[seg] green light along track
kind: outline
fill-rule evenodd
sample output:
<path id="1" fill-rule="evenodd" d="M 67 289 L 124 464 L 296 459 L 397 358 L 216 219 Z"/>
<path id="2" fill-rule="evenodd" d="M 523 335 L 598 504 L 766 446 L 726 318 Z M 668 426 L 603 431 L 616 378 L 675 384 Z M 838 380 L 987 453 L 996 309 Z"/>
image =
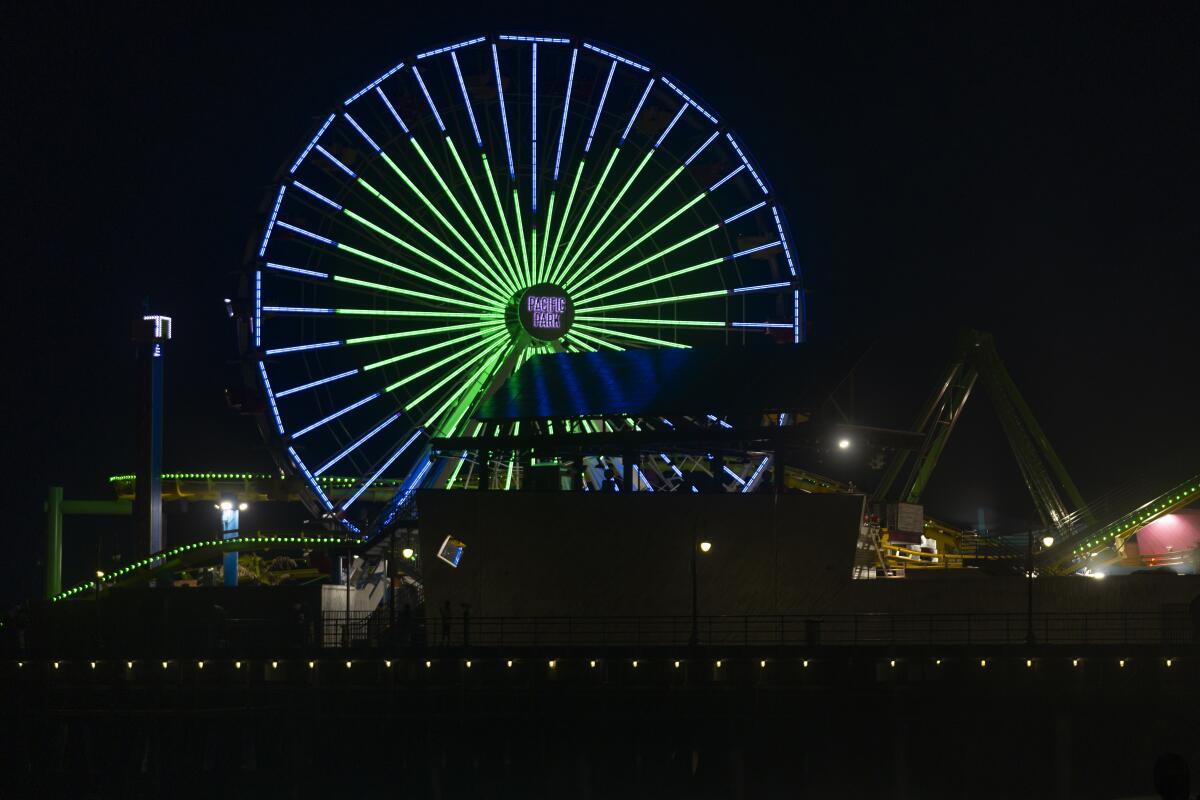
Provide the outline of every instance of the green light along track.
<path id="1" fill-rule="evenodd" d="M 452 43 L 415 54 L 353 91 L 315 126 L 287 163 L 265 206 L 265 220 L 244 283 L 244 354 L 262 403 L 261 426 L 287 475 L 304 481 L 309 508 L 358 537 L 379 530 L 416 487 L 465 485 L 472 455 L 433 462 L 428 439 L 480 429 L 471 419 L 480 402 L 517 368 L 535 356 L 642 347 L 738 346 L 760 339 L 799 343 L 804 329 L 802 285 L 783 213 L 744 145 L 694 92 L 635 57 L 583 39 L 501 34 Z M 637 478 L 647 490 L 671 488 L 656 474 Z M 505 454 L 495 470 L 504 484 L 515 482 Z M 376 499 L 381 480 L 395 482 L 390 502 Z"/>

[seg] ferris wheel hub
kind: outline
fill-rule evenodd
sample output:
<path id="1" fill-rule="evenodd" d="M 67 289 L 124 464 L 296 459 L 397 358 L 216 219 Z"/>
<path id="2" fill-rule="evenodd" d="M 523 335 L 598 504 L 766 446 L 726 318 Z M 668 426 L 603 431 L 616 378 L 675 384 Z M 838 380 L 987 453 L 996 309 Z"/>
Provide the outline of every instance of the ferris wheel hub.
<path id="1" fill-rule="evenodd" d="M 533 339 L 540 342 L 550 342 L 558 340 L 567 334 L 574 320 L 574 308 L 570 295 L 561 287 L 552 283 L 541 283 L 527 288 L 515 298 L 518 319 L 521 329 Z"/>

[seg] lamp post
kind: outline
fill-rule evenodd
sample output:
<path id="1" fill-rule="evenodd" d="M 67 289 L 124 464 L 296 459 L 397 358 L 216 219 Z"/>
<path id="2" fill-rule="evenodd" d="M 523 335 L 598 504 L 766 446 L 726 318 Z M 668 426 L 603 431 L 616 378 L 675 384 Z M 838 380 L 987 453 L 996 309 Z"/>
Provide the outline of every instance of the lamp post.
<path id="1" fill-rule="evenodd" d="M 698 605 L 697 552 L 708 553 L 713 545 L 707 541 L 698 541 L 695 529 L 693 527 L 691 547 L 691 588 L 692 592 L 691 621 L 691 631 L 689 641 L 690 646 L 695 647 L 698 643 Z"/>

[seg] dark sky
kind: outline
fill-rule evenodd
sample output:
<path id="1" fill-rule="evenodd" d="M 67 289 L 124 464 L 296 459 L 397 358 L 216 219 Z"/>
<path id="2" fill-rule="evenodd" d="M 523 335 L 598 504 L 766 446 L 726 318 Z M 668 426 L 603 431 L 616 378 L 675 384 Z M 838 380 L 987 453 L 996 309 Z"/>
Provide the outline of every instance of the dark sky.
<path id="1" fill-rule="evenodd" d="M 966 325 L 992 331 L 1015 378 L 1087 498 L 1140 478 L 1166 484 L 1200 468 L 1194 274 L 1200 262 L 1200 30 L 1195 3 L 1011 8 L 1011 4 L 943 4 L 936 12 L 909 4 L 801 9 L 784 18 L 777 3 L 666 6 L 547 2 L 533 5 L 391 4 L 384 13 L 332 2 L 317 10 L 227 11 L 183 4 L 80 11 L 75 4 L 32 4 L 5 14 L 3 40 L 5 242 L 7 357 L 4 503 L 10 514 L 3 599 L 39 591 L 44 487 L 55 482 L 77 497 L 109 497 L 105 476 L 132 469 L 133 391 L 129 323 L 144 297 L 176 320 L 178 338 L 168 364 L 167 468 L 267 468 L 271 463 L 252 424 L 226 408 L 223 393 L 235 347 L 223 309 L 271 180 L 333 103 L 412 52 L 488 32 L 559 32 L 608 42 L 679 76 L 737 129 L 771 179 L 788 213 L 806 280 L 813 338 L 882 338 L 874 357 L 886 392 L 867 399 L 889 425 L 907 423 L 947 355 L 954 330 Z M 1028 514 L 1018 475 L 986 402 L 975 401 L 926 498 L 948 517 L 972 520 L 978 507 Z"/>

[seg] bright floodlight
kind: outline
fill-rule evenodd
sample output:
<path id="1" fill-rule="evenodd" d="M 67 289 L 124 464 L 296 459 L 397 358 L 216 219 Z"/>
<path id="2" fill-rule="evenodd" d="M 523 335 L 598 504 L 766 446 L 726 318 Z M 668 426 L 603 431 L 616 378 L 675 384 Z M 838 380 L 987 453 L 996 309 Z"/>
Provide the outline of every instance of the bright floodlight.
<path id="1" fill-rule="evenodd" d="M 403 558 L 407 560 L 412 559 L 414 555 L 414 550 L 410 547 L 404 547 L 401 552 Z"/>
<path id="2" fill-rule="evenodd" d="M 223 500 L 220 504 L 221 510 L 225 511 L 229 511 L 233 509 L 233 505 L 232 501 L 227 500 Z"/>
<path id="3" fill-rule="evenodd" d="M 1054 537 L 1050 535 L 1047 535 L 1042 538 L 1042 543 L 1044 547 L 1048 548 L 1052 546 L 1055 541 Z"/>
<path id="4" fill-rule="evenodd" d="M 249 507 L 248 503 L 244 502 L 240 502 L 238 507 L 240 511 L 246 511 Z"/>
<path id="5" fill-rule="evenodd" d="M 850 439 L 842 438 L 837 443 L 838 448 L 843 450 L 848 449 L 851 445 Z"/>
<path id="6" fill-rule="evenodd" d="M 711 542 L 706 541 L 702 541 L 699 545 L 701 552 L 707 553 L 711 550 L 712 546 Z"/>
<path id="7" fill-rule="evenodd" d="M 1106 574 L 1104 572 L 1097 571 L 1090 573 L 1090 577 L 1097 579 L 1101 579 L 1105 578 Z"/>

